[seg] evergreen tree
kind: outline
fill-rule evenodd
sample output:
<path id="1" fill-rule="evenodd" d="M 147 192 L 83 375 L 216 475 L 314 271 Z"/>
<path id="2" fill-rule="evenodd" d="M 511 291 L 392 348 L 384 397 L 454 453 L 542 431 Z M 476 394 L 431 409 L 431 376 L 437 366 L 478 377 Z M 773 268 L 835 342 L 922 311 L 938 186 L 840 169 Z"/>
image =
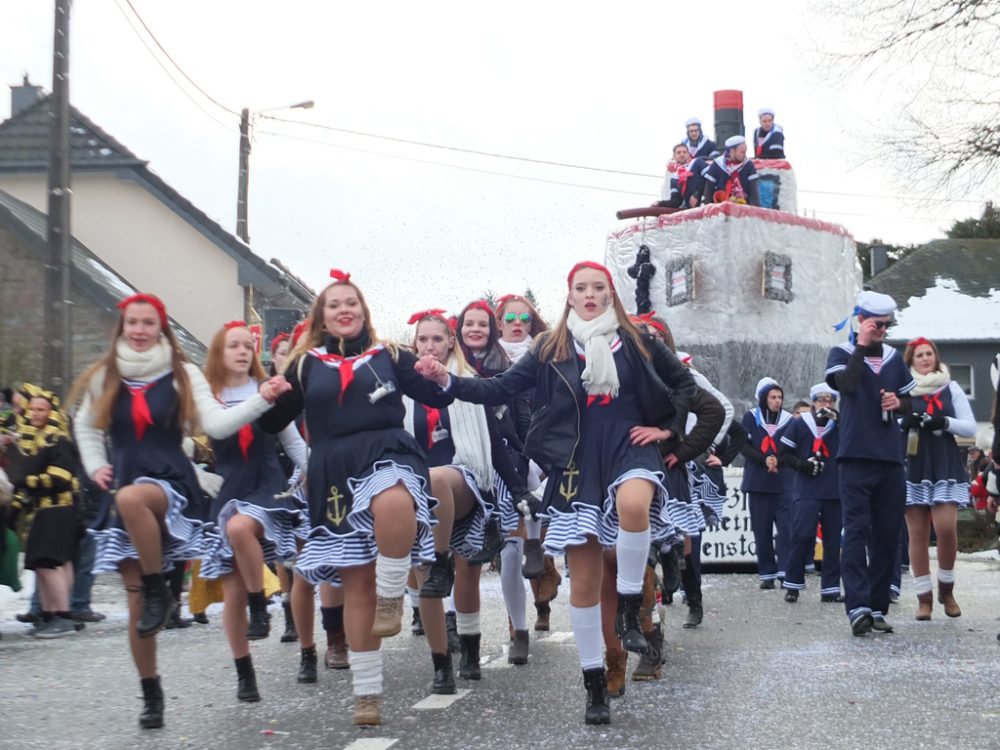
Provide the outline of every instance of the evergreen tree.
<path id="1" fill-rule="evenodd" d="M 978 219 L 972 218 L 960 221 L 955 221 L 946 234 L 951 239 L 1000 239 L 1000 210 L 990 201 L 985 204 L 982 216 Z"/>

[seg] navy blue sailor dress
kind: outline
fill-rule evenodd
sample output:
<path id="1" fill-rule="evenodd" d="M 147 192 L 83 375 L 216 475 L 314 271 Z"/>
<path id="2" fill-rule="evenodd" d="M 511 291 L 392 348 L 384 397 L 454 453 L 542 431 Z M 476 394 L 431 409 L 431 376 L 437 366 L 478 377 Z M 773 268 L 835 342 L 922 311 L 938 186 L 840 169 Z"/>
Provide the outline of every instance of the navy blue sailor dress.
<path id="1" fill-rule="evenodd" d="M 293 559 L 297 553 L 296 540 L 299 536 L 299 527 L 308 524 L 305 502 L 297 495 L 287 491 L 288 481 L 280 459 L 278 439 L 254 422 L 243 426 L 237 434 L 221 440 L 211 439 L 215 472 L 223 477 L 223 484 L 211 505 L 209 515 L 214 523 L 208 548 L 202 559 L 201 578 L 214 579 L 233 572 L 234 555 L 226 529 L 229 520 L 238 514 L 251 517 L 261 525 L 264 533 L 260 541 L 266 563 Z M 257 392 L 258 384 L 252 379 L 246 387 L 222 390 L 221 400 L 229 408 Z"/>
<path id="2" fill-rule="evenodd" d="M 114 506 L 114 493 L 118 488 L 134 484 L 156 484 L 162 488 L 168 500 L 162 551 L 163 571 L 170 571 L 176 563 L 200 557 L 204 550 L 208 504 L 198 482 L 193 465 L 182 449 L 183 431 L 179 421 L 179 401 L 172 370 L 156 379 L 147 383 L 123 380 L 113 403 L 109 433 L 114 484 L 110 493 L 101 493 L 105 504 L 101 514 L 104 522 L 90 531 L 97 543 L 93 573 L 117 572 L 119 563 L 127 559 L 138 559 L 138 555 Z"/>
<path id="3" fill-rule="evenodd" d="M 967 437 L 975 436 L 975 421 L 966 395 L 953 380 L 945 385 L 931 393 L 918 395 L 911 392 L 913 412 L 918 415 L 941 416 L 946 418 L 946 430 L 932 431 L 917 427 L 917 454 L 906 458 L 906 505 L 930 507 L 939 504 L 953 504 L 960 508 L 970 504 L 968 475 L 962 460 L 952 429 L 965 423 L 969 429 L 964 431 Z"/>
<path id="4" fill-rule="evenodd" d="M 308 582 L 340 584 L 338 569 L 372 563 L 377 556 L 371 500 L 394 485 L 402 485 L 413 499 L 418 531 L 410 553 L 414 565 L 435 560 L 432 527 L 437 523 L 430 512 L 438 503 L 430 494 L 430 482 L 425 453 L 404 427 L 403 393 L 420 402 L 443 408 L 453 399 L 414 371 L 415 355 L 402 349 L 392 353 L 382 343 L 354 356 L 338 356 L 338 340 L 327 335 L 323 346 L 312 349 L 287 368 L 285 375 L 293 390 L 279 397 L 273 409 L 258 421 L 266 431 L 277 432 L 304 411 L 310 450 L 306 483 L 311 528 L 295 568 Z"/>

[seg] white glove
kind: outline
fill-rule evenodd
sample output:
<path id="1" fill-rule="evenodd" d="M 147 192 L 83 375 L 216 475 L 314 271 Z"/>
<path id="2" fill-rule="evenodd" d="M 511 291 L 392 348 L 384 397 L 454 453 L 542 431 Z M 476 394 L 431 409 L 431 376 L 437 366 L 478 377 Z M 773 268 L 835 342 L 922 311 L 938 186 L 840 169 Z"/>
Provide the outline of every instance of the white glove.
<path id="1" fill-rule="evenodd" d="M 210 498 L 215 499 L 222 487 L 224 480 L 220 475 L 207 471 L 196 465 L 195 471 L 200 487 Z"/>
<path id="2" fill-rule="evenodd" d="M 8 505 L 13 498 L 14 487 L 10 482 L 5 472 L 0 468 L 0 507 Z"/>

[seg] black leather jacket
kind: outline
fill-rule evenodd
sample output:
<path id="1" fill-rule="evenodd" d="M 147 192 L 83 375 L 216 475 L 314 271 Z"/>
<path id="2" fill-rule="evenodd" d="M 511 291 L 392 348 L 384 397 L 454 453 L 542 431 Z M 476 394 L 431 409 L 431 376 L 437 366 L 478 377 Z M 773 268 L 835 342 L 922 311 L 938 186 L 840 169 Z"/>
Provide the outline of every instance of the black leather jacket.
<path id="1" fill-rule="evenodd" d="M 573 457 L 580 438 L 581 415 L 586 399 L 576 358 L 564 361 L 540 361 L 537 354 L 542 338 L 539 343 L 508 370 L 491 378 L 453 378 L 449 390 L 459 400 L 491 405 L 507 403 L 516 394 L 535 387 L 534 407 L 523 453 L 544 468 L 565 468 Z M 679 435 L 684 433 L 689 404 L 695 393 L 695 383 L 689 372 L 656 337 L 643 335 L 643 342 L 652 354 L 651 360 L 645 359 L 631 338 L 626 334 L 621 336 L 624 354 L 635 376 L 638 400 L 645 425 L 668 429 Z"/>

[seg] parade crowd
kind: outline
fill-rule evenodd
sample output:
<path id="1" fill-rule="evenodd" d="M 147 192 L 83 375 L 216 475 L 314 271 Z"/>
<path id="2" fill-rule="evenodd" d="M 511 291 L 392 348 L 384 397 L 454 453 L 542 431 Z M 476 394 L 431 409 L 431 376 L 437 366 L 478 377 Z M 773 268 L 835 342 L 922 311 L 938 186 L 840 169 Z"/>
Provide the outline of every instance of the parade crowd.
<path id="1" fill-rule="evenodd" d="M 103 616 L 91 610 L 89 592 L 96 573 L 118 573 L 128 596 L 128 644 L 142 685 L 141 727 L 163 727 L 165 702 L 156 639 L 160 629 L 192 626 L 179 607 L 186 569 L 192 574 L 188 607 L 195 621 L 207 622 L 207 605 L 222 600 L 222 626 L 236 667 L 238 700 L 260 701 L 250 642 L 271 637 L 270 601 L 280 593 L 285 618 L 281 641 L 299 642 L 298 682 L 317 682 L 319 659 L 313 628 L 317 597 L 325 636 L 324 666 L 351 670 L 355 725 L 379 725 L 383 696 L 383 639 L 400 634 L 408 601 L 411 631 L 427 640 L 433 693 L 455 694 L 458 680 L 481 681 L 480 582 L 483 565 L 496 565 L 509 621 L 508 662 L 529 664 L 528 595 L 535 610 L 534 631 L 548 631 L 551 607 L 563 583 L 557 559 L 568 574 L 568 610 L 585 687 L 584 722 L 609 724 L 612 698 L 625 690 L 628 653 L 634 654 L 633 681 L 661 679 L 664 638 L 656 604 L 682 591 L 688 629 L 702 624 L 701 535 L 719 523 L 726 500 L 725 467 L 741 460 L 761 589 L 782 588 L 790 605 L 804 594 L 819 525 L 822 529 L 821 602 L 842 603 L 852 635 L 893 632 L 888 615 L 908 559 L 919 620 L 932 619 L 936 599 L 948 618 L 962 615 L 956 596 L 957 511 L 974 497 L 995 511 L 999 429 L 989 452 L 970 453 L 968 468 L 957 443 L 977 434 L 969 403 L 930 339 L 914 338 L 901 352 L 884 343 L 897 305 L 886 295 L 862 291 L 807 398 L 788 412 L 779 373 L 761 373 L 748 411 L 741 416 L 676 342 L 698 344 L 695 332 L 674 330 L 657 314 L 629 315 L 607 267 L 584 260 L 568 270 L 563 311 L 551 327 L 523 295 L 472 301 L 454 316 L 434 307 L 409 315 L 411 339 L 393 342 L 379 337 L 359 280 L 336 268 L 300 325 L 269 340 L 267 370 L 246 321 L 220 322 L 201 370 L 178 345 L 162 300 L 138 293 L 120 301 L 117 326 L 106 353 L 81 374 L 66 399 L 26 382 L 0 404 L 2 526 L 0 582 L 10 585 L 19 547 L 37 583 L 31 609 L 18 617 L 42 640 L 72 635 Z M 721 154 L 693 118 L 666 182 L 662 204 L 684 209 L 720 199 L 758 205 L 754 168 L 742 135 L 727 140 Z M 752 140 L 757 158 L 784 158 L 783 133 L 766 108 Z M 928 560 L 932 530 L 937 548 L 935 577 Z"/>

